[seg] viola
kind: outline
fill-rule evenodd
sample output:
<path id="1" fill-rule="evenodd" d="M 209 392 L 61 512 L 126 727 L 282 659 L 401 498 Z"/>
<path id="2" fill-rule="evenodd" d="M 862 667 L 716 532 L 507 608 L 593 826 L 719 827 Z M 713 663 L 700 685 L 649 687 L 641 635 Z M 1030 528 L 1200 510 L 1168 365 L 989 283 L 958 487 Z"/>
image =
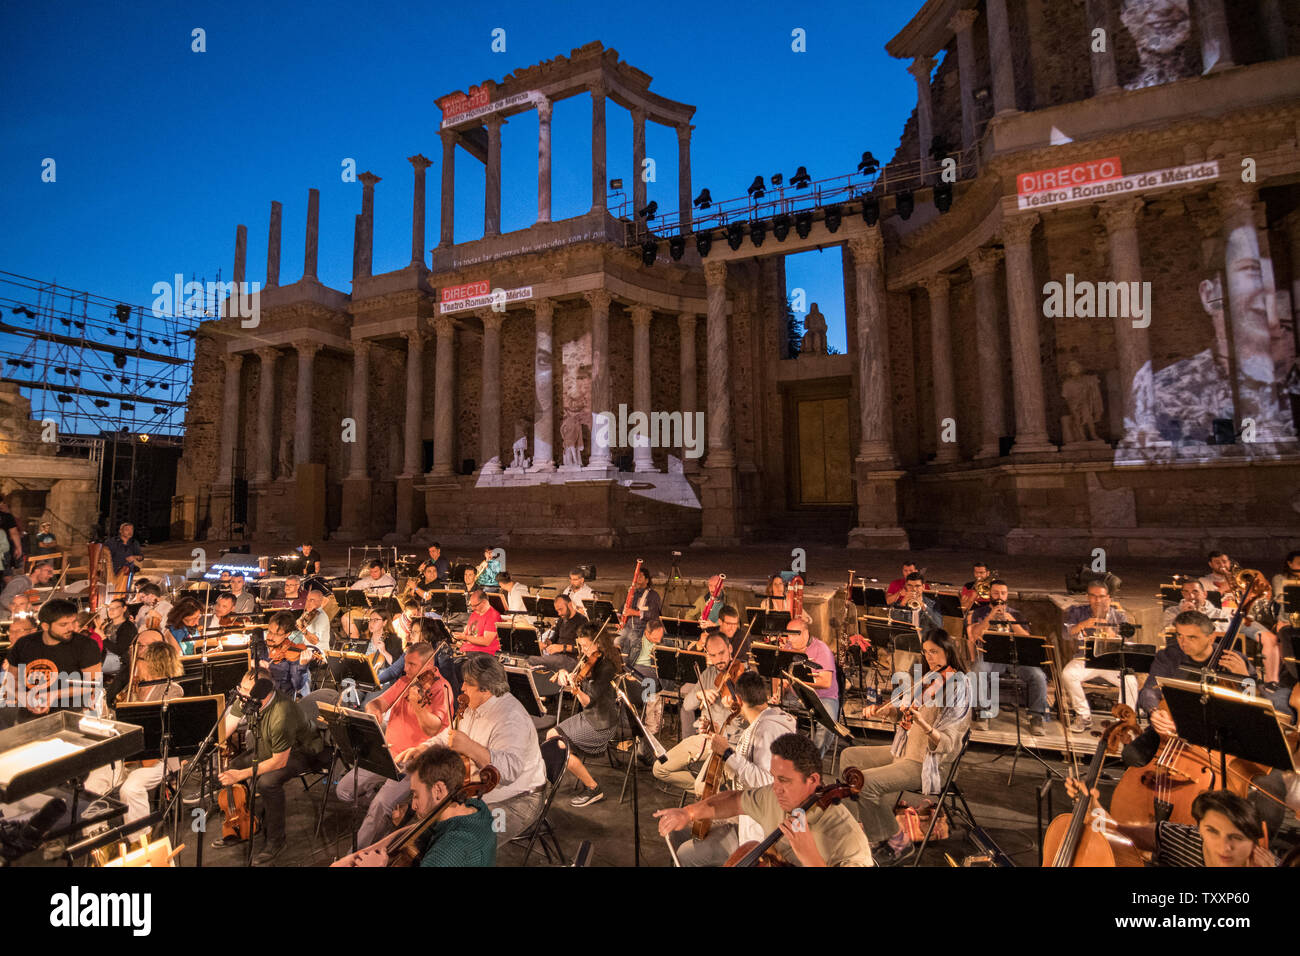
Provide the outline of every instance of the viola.
<path id="1" fill-rule="evenodd" d="M 779 827 L 759 841 L 750 841 L 741 845 L 733 852 L 724 865 L 728 867 L 787 866 L 791 865 L 773 849 L 783 835 Z M 801 803 L 799 809 L 806 813 L 814 807 L 825 809 L 845 799 L 856 799 L 864 784 L 865 779 L 862 771 L 854 767 L 846 769 L 842 781 L 820 787 Z"/>

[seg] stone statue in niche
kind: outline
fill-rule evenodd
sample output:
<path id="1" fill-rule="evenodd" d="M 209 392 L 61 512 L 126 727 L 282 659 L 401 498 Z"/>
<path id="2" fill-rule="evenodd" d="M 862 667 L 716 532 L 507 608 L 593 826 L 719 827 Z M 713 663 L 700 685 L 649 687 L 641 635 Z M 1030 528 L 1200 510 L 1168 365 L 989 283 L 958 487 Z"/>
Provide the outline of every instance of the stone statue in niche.
<path id="1" fill-rule="evenodd" d="M 800 354 L 810 354 L 823 355 L 828 354 L 827 341 L 827 324 L 824 317 L 819 309 L 818 304 L 813 302 L 804 322 L 805 329 L 800 348 Z"/>
<path id="2" fill-rule="evenodd" d="M 1067 375 L 1063 383 L 1061 393 L 1071 414 L 1062 417 L 1062 431 L 1066 444 L 1101 441 L 1096 429 L 1096 424 L 1103 416 L 1103 402 L 1099 379 L 1095 375 L 1085 374 L 1077 361 L 1072 360 L 1066 365 Z"/>
<path id="3" fill-rule="evenodd" d="M 1163 84 L 1194 75 L 1187 62 L 1185 47 L 1191 36 L 1191 18 L 1188 0 L 1124 0 L 1119 17 L 1134 40 L 1140 63 L 1140 70 L 1137 76 L 1124 87 L 1130 91 Z"/>
<path id="4" fill-rule="evenodd" d="M 529 424 L 520 418 L 516 423 L 516 437 L 512 447 L 513 455 L 511 469 L 526 470 L 530 467 L 530 459 L 526 456 L 528 445 L 528 430 Z"/>
<path id="5" fill-rule="evenodd" d="M 293 477 L 294 472 L 293 461 L 293 441 L 292 437 L 288 437 L 281 443 L 279 451 L 278 473 L 281 479 L 287 479 Z"/>
<path id="6" fill-rule="evenodd" d="M 563 451 L 563 466 L 582 468 L 582 453 L 584 449 L 582 422 L 583 417 L 580 413 L 570 410 L 563 418 L 560 429 Z"/>

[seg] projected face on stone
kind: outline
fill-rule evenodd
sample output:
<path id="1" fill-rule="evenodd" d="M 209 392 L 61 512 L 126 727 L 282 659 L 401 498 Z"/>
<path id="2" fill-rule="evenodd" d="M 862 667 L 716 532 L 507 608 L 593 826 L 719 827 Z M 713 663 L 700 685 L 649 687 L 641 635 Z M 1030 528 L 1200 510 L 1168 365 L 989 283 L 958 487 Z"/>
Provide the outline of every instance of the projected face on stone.
<path id="1" fill-rule="evenodd" d="M 1182 49 L 1191 37 L 1191 21 L 1188 0 L 1125 0 L 1121 9 L 1120 18 L 1136 44 L 1141 67 L 1138 76 L 1125 86 L 1130 90 L 1163 84 L 1194 74 L 1187 68 Z"/>

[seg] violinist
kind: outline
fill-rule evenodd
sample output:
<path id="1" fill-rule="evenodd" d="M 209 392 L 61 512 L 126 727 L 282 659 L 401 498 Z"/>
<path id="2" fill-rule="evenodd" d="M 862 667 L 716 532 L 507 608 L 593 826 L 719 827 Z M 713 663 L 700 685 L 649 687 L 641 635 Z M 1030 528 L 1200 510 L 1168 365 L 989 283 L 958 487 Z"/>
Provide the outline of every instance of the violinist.
<path id="1" fill-rule="evenodd" d="M 455 707 L 451 688 L 432 662 L 433 647 L 426 643 L 418 643 L 407 648 L 403 675 L 381 695 L 368 701 L 364 710 L 384 723 L 384 735 L 392 755 L 399 755 L 438 733 L 450 724 Z M 336 792 L 342 802 L 369 807 L 358 833 L 358 846 L 368 846 L 387 833 L 393 809 L 410 793 L 410 779 L 407 773 L 395 781 L 363 769 L 353 767 L 340 778 Z"/>
<path id="2" fill-rule="evenodd" d="M 280 611 L 271 616 L 268 624 L 264 642 L 257 642 L 255 659 L 266 664 L 276 690 L 292 700 L 297 696 L 310 693 L 310 674 L 302 658 L 304 647 L 301 637 L 296 630 L 292 612 Z"/>
<path id="3" fill-rule="evenodd" d="M 654 763 L 653 774 L 656 779 L 684 790 L 693 787 L 696 775 L 690 768 L 691 763 L 701 757 L 707 749 L 709 738 L 702 732 L 706 729 L 717 729 L 723 726 L 731 712 L 715 688 L 721 675 L 725 673 L 732 660 L 731 645 L 723 636 L 715 631 L 706 638 L 706 656 L 707 666 L 701 674 L 699 684 L 682 685 L 683 734 L 681 741 L 667 752 L 666 760 Z M 686 725 L 687 715 L 692 718 L 702 708 L 707 708 L 707 715 Z M 728 729 L 733 737 L 737 737 L 740 731 L 733 722 Z"/>
<path id="4" fill-rule="evenodd" d="M 462 694 L 468 701 L 467 707 L 457 714 L 458 727 L 444 729 L 435 737 L 398 756 L 410 767 L 415 756 L 434 745 L 443 745 L 468 759 L 477 768 L 491 765 L 500 772 L 500 781 L 483 799 L 501 821 L 496 834 L 499 846 L 511 840 L 536 819 L 544 803 L 547 778 L 536 729 L 522 703 L 511 694 L 506 669 L 496 657 L 474 653 L 464 662 Z"/>
<path id="5" fill-rule="evenodd" d="M 158 759 L 147 766 L 117 762 L 100 767 L 90 773 L 85 783 L 85 789 L 92 794 L 103 795 L 118 787 L 120 799 L 128 805 L 124 822 L 129 824 L 149 815 L 149 792 L 162 782 L 165 769 Z M 170 643 L 155 642 L 137 650 L 135 664 L 136 672 L 132 679 L 130 700 L 138 702 L 162 701 L 183 696 L 185 692 L 176 680 L 183 672 L 179 654 Z M 180 760 L 168 759 L 169 770 L 179 769 Z"/>
<path id="6" fill-rule="evenodd" d="M 203 614 L 203 609 L 195 599 L 186 597 L 178 601 L 168 614 L 163 627 L 164 636 L 175 643 L 182 656 L 194 654 L 195 644 L 200 638 L 200 624 Z"/>
<path id="7" fill-rule="evenodd" d="M 1106 827 L 1130 839 L 1138 850 L 1151 853 L 1151 865 L 1159 867 L 1275 867 L 1277 860 L 1262 844 L 1264 832 L 1259 815 L 1249 802 L 1228 790 L 1208 790 L 1199 794 L 1192 803 L 1193 826 L 1164 821 L 1143 825 L 1121 824 L 1105 815 L 1100 816 Z M 1071 776 L 1066 782 L 1066 790 L 1072 798 L 1078 798 L 1083 787 Z M 1090 798 L 1100 807 L 1100 792 L 1093 787 Z"/>
<path id="8" fill-rule="evenodd" d="M 308 650 L 313 649 L 321 654 L 330 648 L 331 624 L 329 617 L 323 606 L 328 590 L 319 582 L 311 582 L 303 593 L 302 613 L 295 625 L 302 635 Z"/>
<path id="9" fill-rule="evenodd" d="M 570 803 L 579 809 L 604 798 L 603 793 L 577 753 L 600 754 L 616 733 L 619 725 L 619 704 L 611 682 L 623 671 L 623 660 L 610 628 L 599 631 L 589 625 L 578 632 L 577 642 L 582 658 L 574 672 L 562 672 L 560 679 L 584 708 L 548 732 L 548 737 L 563 735 L 571 746 L 568 768 L 583 785 L 583 790 Z M 586 679 L 574 678 L 586 671 Z"/>
<path id="10" fill-rule="evenodd" d="M 218 593 L 213 601 L 211 610 L 206 621 L 206 628 L 210 630 L 217 630 L 236 626 L 237 622 L 234 614 L 235 598 L 231 592 L 223 591 Z"/>
<path id="11" fill-rule="evenodd" d="M 141 605 L 134 622 L 138 632 L 152 627 L 156 629 L 163 627 L 172 609 L 172 603 L 163 598 L 161 588 L 152 582 L 145 582 L 138 588 L 137 595 Z"/>
<path id="12" fill-rule="evenodd" d="M 967 647 L 974 669 L 1001 674 L 1011 669 L 1010 663 L 986 663 L 983 658 L 983 636 L 990 631 L 1008 633 L 1017 636 L 1029 636 L 1026 617 L 1008 604 L 1009 588 L 1003 580 L 993 580 L 989 586 L 989 603 L 974 606 L 967 619 Z M 1048 717 L 1047 682 L 1046 674 L 1041 666 L 1016 665 L 1015 676 L 1025 684 L 1029 720 L 1029 732 L 1035 736 L 1046 736 L 1045 722 Z M 986 731 L 991 714 L 981 713 L 975 720 L 975 728 Z"/>
<path id="13" fill-rule="evenodd" d="M 833 719 L 838 718 L 840 708 L 838 672 L 834 654 L 825 643 L 811 635 L 807 620 L 790 620 L 782 646 L 797 653 L 805 654 L 810 663 L 818 667 L 806 682 L 812 685 L 822 705 Z M 824 754 L 831 741 L 831 732 L 819 723 L 813 727 L 812 736 L 820 751 Z M 797 699 L 787 687 L 785 699 L 790 704 L 797 704 Z"/>
<path id="14" fill-rule="evenodd" d="M 490 867 L 495 865 L 498 843 L 492 812 L 482 799 L 474 797 L 450 801 L 439 813 L 420 862 L 421 867 Z M 466 780 L 464 764 L 459 754 L 445 746 L 432 746 L 419 755 L 410 768 L 412 808 L 418 817 L 424 817 L 449 796 L 462 788 Z"/>
<path id="15" fill-rule="evenodd" d="M 734 790 L 755 789 L 770 785 L 773 781 L 771 770 L 772 744 L 778 737 L 796 732 L 796 720 L 780 709 L 769 706 L 767 681 L 756 672 L 748 671 L 736 678 L 735 686 L 740 705 L 740 714 L 744 721 L 743 730 L 735 741 L 718 732 L 709 737 L 710 751 L 723 759 L 725 779 Z M 690 839 L 690 831 L 677 831 L 670 839 L 682 867 L 721 865 L 741 843 L 762 839 L 765 832 L 758 823 L 748 816 L 741 816 L 735 824 L 714 824 L 704 840 Z M 696 781 L 696 793 L 700 792 L 704 767 Z"/>
<path id="16" fill-rule="evenodd" d="M 719 820 L 745 815 L 750 818 L 767 834 L 780 829 L 783 838 L 774 846 L 778 855 L 792 865 L 808 867 L 872 866 L 872 852 L 867 837 L 849 809 L 837 803 L 823 809 L 817 806 L 805 812 L 799 809 L 822 786 L 822 760 L 816 746 L 808 737 L 788 732 L 772 741 L 769 768 L 773 782 L 757 788 L 725 791 L 684 807 L 656 811 L 660 834 L 664 836 L 689 826 L 698 819 Z"/>
<path id="17" fill-rule="evenodd" d="M 841 767 L 858 767 L 864 771 L 865 782 L 859 797 L 859 809 L 864 828 L 881 865 L 890 865 L 902 861 L 914 851 L 910 839 L 895 817 L 894 808 L 902 791 L 909 790 L 935 795 L 941 791 L 943 774 L 957 755 L 970 723 L 972 694 L 966 675 L 961 671 L 958 644 L 946 631 L 935 629 L 927 632 L 922 647 L 927 669 L 918 687 L 904 685 L 888 702 L 867 708 L 863 717 L 899 715 L 892 745 L 847 747 L 841 754 Z"/>

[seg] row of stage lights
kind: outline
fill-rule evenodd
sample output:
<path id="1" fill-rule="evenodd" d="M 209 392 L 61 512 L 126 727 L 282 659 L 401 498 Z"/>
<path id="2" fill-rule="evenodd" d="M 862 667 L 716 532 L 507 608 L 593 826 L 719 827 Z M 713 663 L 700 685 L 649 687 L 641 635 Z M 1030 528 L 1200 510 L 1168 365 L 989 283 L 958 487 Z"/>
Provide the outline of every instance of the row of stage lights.
<path id="1" fill-rule="evenodd" d="M 800 239 L 806 239 L 811 230 L 814 215 L 808 209 L 793 214 L 781 213 L 771 219 L 771 231 L 779 243 L 785 241 L 792 227 Z M 747 233 L 755 247 L 761 246 L 766 238 L 768 221 L 754 218 L 747 223 L 734 222 L 723 228 L 723 235 L 732 251 L 739 250 Z M 941 180 L 933 186 L 933 200 L 940 214 L 945 214 L 951 208 L 953 197 L 952 184 Z M 896 213 L 904 220 L 909 220 L 915 209 L 915 196 L 911 188 L 894 193 Z M 875 226 L 880 216 L 880 198 L 869 195 L 861 197 L 861 215 L 868 226 Z M 845 211 L 838 203 L 823 208 L 823 220 L 829 232 L 838 232 Z M 708 257 L 714 238 L 712 229 L 694 233 L 696 249 L 701 258 Z M 866 176 L 875 175 L 880 165 L 869 150 L 862 154 L 856 171 Z M 648 238 L 642 244 L 642 263 L 651 267 L 657 259 L 659 242 Z M 680 260 L 685 252 L 686 236 L 679 234 L 668 239 L 669 254 L 674 261 Z M 747 193 L 754 203 L 765 195 L 767 187 L 761 174 L 748 186 Z M 799 166 L 789 183 L 797 189 L 804 189 L 813 181 L 804 166 Z M 932 142 L 931 155 L 940 164 L 950 151 L 941 137 L 936 136 Z M 692 203 L 696 209 L 709 209 L 713 203 L 709 189 L 704 187 Z M 658 213 L 658 203 L 653 201 L 636 214 L 648 223 Z M 784 184 L 783 174 L 777 172 L 770 177 L 771 186 L 778 187 Z M 617 183 L 621 188 L 621 179 L 610 182 Z"/>

